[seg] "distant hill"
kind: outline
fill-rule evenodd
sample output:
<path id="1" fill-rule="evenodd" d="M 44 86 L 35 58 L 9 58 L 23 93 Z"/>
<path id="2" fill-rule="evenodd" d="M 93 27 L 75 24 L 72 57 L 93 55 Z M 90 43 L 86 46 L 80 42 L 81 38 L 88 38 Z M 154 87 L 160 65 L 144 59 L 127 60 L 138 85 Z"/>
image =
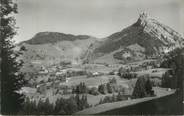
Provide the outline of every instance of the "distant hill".
<path id="1" fill-rule="evenodd" d="M 84 54 L 89 46 L 90 45 L 96 41 L 98 40 L 94 37 L 89 36 L 85 35 L 77 35 L 66 34 L 55 32 L 39 32 L 41 33 L 37 33 L 34 37 L 29 40 L 22 42 L 18 45 L 19 47 L 24 46 L 27 50 L 28 51 L 24 52 L 23 57 L 22 57 L 25 63 L 23 69 L 25 71 L 30 71 L 33 66 L 36 65 L 49 65 L 58 64 L 61 62 L 69 62 L 72 64 L 77 64 L 82 62 L 81 59 Z"/>
<path id="2" fill-rule="evenodd" d="M 163 53 L 167 53 L 168 51 L 172 50 L 177 47 L 181 47 L 184 41 L 180 34 L 179 34 L 168 26 L 164 25 L 153 19 L 148 18 L 147 14 L 145 13 L 141 13 L 137 21 L 133 24 L 119 32 L 113 34 L 103 39 L 103 41 L 97 42 L 92 44 L 86 54 L 87 56 L 85 60 L 88 62 L 94 62 L 107 63 L 111 62 L 109 63 L 129 62 L 144 59 L 151 56 L 157 56 Z"/>
<path id="3" fill-rule="evenodd" d="M 62 41 L 71 41 L 80 40 L 84 40 L 90 38 L 90 36 L 86 35 L 78 35 L 76 36 L 71 34 L 67 34 L 56 32 L 41 32 L 37 33 L 34 37 L 29 40 L 23 42 L 23 43 L 32 44 L 32 45 L 35 44 L 41 44 L 52 43 L 56 43 Z"/>

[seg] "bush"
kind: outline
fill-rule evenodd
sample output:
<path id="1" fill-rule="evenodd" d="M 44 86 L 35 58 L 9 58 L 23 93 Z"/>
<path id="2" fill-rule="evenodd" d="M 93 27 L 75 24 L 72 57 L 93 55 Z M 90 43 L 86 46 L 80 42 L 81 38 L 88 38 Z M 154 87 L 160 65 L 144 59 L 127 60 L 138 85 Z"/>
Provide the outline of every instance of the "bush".
<path id="1" fill-rule="evenodd" d="M 112 102 L 112 97 L 110 96 L 105 96 L 104 100 L 103 98 L 103 103 L 107 103 Z"/>
<path id="2" fill-rule="evenodd" d="M 125 100 L 127 100 L 127 97 L 121 93 L 119 91 L 118 95 L 113 94 L 112 96 L 105 96 L 104 99 L 100 99 L 99 105 L 100 104 L 108 103 L 115 102 Z"/>
<path id="3" fill-rule="evenodd" d="M 109 83 L 107 83 L 107 92 L 109 93 L 113 93 L 114 91 L 113 85 Z"/>
<path id="4" fill-rule="evenodd" d="M 172 75 L 168 73 L 170 72 L 166 72 L 162 77 L 162 87 L 169 88 L 176 88 L 177 84 L 177 82 L 175 81 L 177 81 L 175 77 Z"/>
<path id="5" fill-rule="evenodd" d="M 73 88 L 72 93 L 81 94 L 89 92 L 88 91 L 87 87 L 84 82 L 82 82 L 78 85 L 75 85 L 77 86 Z"/>
<path id="6" fill-rule="evenodd" d="M 109 79 L 109 83 L 113 84 L 117 84 L 116 78 L 114 77 L 111 79 Z"/>
<path id="7" fill-rule="evenodd" d="M 98 90 L 101 94 L 112 93 L 116 92 L 120 92 L 124 91 L 124 88 L 122 86 L 118 86 L 117 83 L 116 79 L 114 78 L 110 79 L 109 78 L 109 82 L 105 84 L 102 84 L 98 86 Z"/>
<path id="8" fill-rule="evenodd" d="M 125 73 L 121 73 L 120 76 L 122 78 L 128 79 L 137 78 L 137 74 L 135 73 L 131 73 L 127 72 Z"/>
<path id="9" fill-rule="evenodd" d="M 89 90 L 89 94 L 97 96 L 95 95 L 99 95 L 98 89 L 95 87 L 93 87 Z"/>
<path id="10" fill-rule="evenodd" d="M 106 84 L 102 84 L 98 86 L 98 91 L 102 94 L 106 94 L 107 93 L 107 89 Z"/>
<path id="11" fill-rule="evenodd" d="M 125 96 L 125 94 L 124 96 L 122 92 L 118 92 L 117 99 L 117 101 L 121 101 L 129 99 Z"/>

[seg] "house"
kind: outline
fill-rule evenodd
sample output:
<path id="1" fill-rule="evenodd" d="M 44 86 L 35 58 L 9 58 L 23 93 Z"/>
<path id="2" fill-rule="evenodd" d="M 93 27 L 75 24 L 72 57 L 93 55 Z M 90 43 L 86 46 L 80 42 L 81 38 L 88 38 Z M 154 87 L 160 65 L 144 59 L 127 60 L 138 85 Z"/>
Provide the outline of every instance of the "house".
<path id="1" fill-rule="evenodd" d="M 98 76 L 99 74 L 99 72 L 93 72 L 92 75 L 94 76 Z"/>
<path id="2" fill-rule="evenodd" d="M 56 78 L 63 82 L 66 82 L 66 73 L 62 72 L 57 72 L 56 74 Z"/>
<path id="3" fill-rule="evenodd" d="M 49 72 L 43 65 L 38 73 L 40 75 L 47 75 Z"/>
<path id="4" fill-rule="evenodd" d="M 47 88 L 47 86 L 45 84 L 41 84 L 37 86 L 37 92 L 41 93 L 39 94 L 44 94 L 46 92 Z"/>

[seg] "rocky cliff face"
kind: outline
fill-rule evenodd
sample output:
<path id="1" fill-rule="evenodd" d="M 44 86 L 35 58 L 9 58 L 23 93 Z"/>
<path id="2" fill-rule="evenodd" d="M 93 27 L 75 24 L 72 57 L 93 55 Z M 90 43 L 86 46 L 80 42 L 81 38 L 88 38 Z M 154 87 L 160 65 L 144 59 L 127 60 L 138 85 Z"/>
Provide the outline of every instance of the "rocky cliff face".
<path id="1" fill-rule="evenodd" d="M 152 56 L 157 56 L 163 53 L 165 53 L 177 47 L 181 47 L 183 43 L 184 39 L 175 31 L 169 27 L 160 23 L 157 21 L 148 17 L 146 13 L 142 13 L 134 24 L 126 28 L 119 32 L 113 34 L 109 36 L 103 41 L 95 43 L 91 45 L 86 56 L 87 56 L 85 60 L 87 61 L 98 62 L 99 60 L 105 62 L 105 58 L 108 59 L 111 57 L 112 60 L 123 61 L 128 61 L 139 60 Z M 138 49 L 143 49 L 141 50 L 136 50 Z"/>
<path id="2" fill-rule="evenodd" d="M 165 45 L 169 45 L 167 46 L 174 44 L 172 45 L 178 44 L 183 41 L 183 40 L 180 34 L 179 34 L 175 31 L 169 27 L 160 23 L 157 21 L 153 19 L 149 19 L 147 15 L 148 14 L 142 13 L 144 14 L 141 14 L 137 22 L 136 22 L 138 25 L 143 27 L 143 31 L 146 33 L 147 33 L 152 37 L 161 40 Z"/>

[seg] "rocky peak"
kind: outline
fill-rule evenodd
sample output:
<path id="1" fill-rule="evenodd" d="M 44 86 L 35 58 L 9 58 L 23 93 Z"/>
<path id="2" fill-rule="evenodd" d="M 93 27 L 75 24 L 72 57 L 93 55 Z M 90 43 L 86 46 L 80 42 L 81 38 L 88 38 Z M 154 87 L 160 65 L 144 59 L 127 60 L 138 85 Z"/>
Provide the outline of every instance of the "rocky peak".
<path id="1" fill-rule="evenodd" d="M 148 20 L 148 16 L 146 12 L 142 12 L 142 14 L 141 12 L 137 21 L 137 24 L 143 26 L 143 27 L 147 24 Z"/>

